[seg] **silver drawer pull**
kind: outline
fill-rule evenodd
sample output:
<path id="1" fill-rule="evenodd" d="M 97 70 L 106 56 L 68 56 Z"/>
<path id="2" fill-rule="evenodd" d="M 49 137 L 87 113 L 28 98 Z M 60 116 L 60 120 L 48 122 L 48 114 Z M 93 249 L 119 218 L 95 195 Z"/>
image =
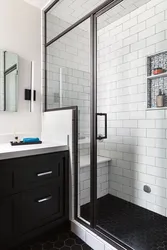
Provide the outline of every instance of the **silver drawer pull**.
<path id="1" fill-rule="evenodd" d="M 52 174 L 52 171 L 47 171 L 49 172 L 45 172 L 37 174 L 38 178 L 39 177 Z"/>
<path id="2" fill-rule="evenodd" d="M 39 203 L 41 203 L 49 200 L 52 199 L 52 196 L 49 196 L 47 197 L 36 201 Z"/>

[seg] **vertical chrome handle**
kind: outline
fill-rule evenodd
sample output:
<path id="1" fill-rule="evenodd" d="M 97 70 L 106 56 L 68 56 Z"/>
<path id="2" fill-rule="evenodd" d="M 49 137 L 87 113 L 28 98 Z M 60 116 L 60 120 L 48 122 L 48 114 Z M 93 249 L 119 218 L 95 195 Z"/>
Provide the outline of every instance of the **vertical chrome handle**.
<path id="1" fill-rule="evenodd" d="M 97 125 L 98 127 L 97 122 L 98 122 L 97 119 L 98 116 L 104 116 L 105 120 L 104 119 L 105 125 L 105 132 L 104 136 L 99 135 L 97 134 L 98 135 L 96 137 L 98 140 L 107 139 L 107 113 L 97 113 L 96 116 L 96 130 L 97 132 L 98 133 Z"/>
<path id="2" fill-rule="evenodd" d="M 47 171 L 49 172 L 38 173 L 37 176 L 39 177 L 52 174 L 52 171 Z"/>

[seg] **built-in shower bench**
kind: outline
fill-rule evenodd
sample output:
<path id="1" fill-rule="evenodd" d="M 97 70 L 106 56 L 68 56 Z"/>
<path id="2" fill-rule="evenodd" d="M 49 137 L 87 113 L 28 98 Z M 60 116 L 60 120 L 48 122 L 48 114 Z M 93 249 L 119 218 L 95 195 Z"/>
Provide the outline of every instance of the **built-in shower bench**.
<path id="1" fill-rule="evenodd" d="M 80 168 L 88 166 L 90 166 L 90 155 L 86 155 L 84 156 L 80 156 Z M 111 158 L 104 157 L 100 156 L 97 156 L 97 164 L 106 163 L 110 162 L 111 160 Z"/>
<path id="2" fill-rule="evenodd" d="M 79 159 L 80 165 L 79 163 L 80 168 L 79 168 L 80 188 L 80 205 L 83 205 L 89 202 L 90 202 L 90 169 L 91 171 L 90 164 L 90 155 L 86 155 L 84 156 L 80 156 Z M 109 166 L 111 162 L 111 158 L 104 157 L 100 156 L 97 156 L 97 197 L 99 198 L 108 194 L 108 180 Z"/>

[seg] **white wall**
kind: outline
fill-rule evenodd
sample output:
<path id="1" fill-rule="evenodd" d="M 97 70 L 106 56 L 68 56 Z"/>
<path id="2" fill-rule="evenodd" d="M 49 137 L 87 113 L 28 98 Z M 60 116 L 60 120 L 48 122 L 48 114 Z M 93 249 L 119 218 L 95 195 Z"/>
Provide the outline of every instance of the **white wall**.
<path id="1" fill-rule="evenodd" d="M 167 110 L 155 110 L 147 111 L 146 98 L 146 85 L 147 81 L 146 77 L 147 63 L 146 59 L 148 55 L 163 51 L 167 51 L 167 0 L 151 0 L 151 1 L 103 29 L 99 31 L 98 36 L 98 112 L 108 112 L 108 140 L 98 146 L 100 155 L 112 158 L 112 165 L 110 169 L 110 193 L 124 199 L 161 214 L 167 216 Z M 148 184 L 152 190 L 150 194 L 143 192 L 143 185 Z"/>
<path id="2" fill-rule="evenodd" d="M 19 55 L 19 99 L 18 112 L 14 113 L 0 112 L 0 142 L 7 142 L 8 140 L 13 138 L 13 133 L 21 134 L 24 136 L 32 135 L 39 136 L 41 131 L 41 27 L 41 21 L 40 10 L 28 4 L 21 0 L 4 0 L 6 1 L 0 0 L 0 38 L 0 49 L 7 50 L 15 53 Z M 35 62 L 35 88 L 37 92 L 37 100 L 34 104 L 34 113 L 29 113 L 29 101 L 24 101 L 24 89 L 30 87 L 30 64 L 31 60 Z"/>

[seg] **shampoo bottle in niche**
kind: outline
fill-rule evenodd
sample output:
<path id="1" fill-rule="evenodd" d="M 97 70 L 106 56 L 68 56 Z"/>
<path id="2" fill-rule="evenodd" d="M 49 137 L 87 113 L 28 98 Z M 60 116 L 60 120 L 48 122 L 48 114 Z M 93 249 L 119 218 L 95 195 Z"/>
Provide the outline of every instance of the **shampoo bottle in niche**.
<path id="1" fill-rule="evenodd" d="M 163 107 L 164 105 L 164 97 L 162 93 L 161 89 L 159 89 L 159 93 L 156 98 L 156 103 L 157 107 Z"/>

